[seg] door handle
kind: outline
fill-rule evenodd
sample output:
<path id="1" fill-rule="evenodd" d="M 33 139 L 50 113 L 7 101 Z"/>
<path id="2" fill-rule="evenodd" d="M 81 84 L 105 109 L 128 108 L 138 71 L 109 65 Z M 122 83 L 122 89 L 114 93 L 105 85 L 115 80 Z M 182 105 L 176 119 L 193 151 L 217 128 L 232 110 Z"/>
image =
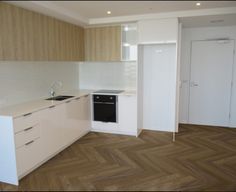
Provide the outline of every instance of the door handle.
<path id="1" fill-rule="evenodd" d="M 191 83 L 190 81 L 190 87 L 197 87 L 198 85 L 198 83 L 192 81 Z"/>

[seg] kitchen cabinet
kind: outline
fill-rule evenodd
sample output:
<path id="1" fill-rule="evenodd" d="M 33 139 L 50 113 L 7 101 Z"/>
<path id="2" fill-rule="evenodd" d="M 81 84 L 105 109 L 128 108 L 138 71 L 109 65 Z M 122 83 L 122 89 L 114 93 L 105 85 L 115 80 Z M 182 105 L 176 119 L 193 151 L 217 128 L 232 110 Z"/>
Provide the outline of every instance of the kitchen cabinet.
<path id="1" fill-rule="evenodd" d="M 80 100 L 80 98 L 73 100 L 67 102 L 66 104 L 65 113 L 65 117 L 66 123 L 63 130 L 63 138 L 66 145 L 67 143 L 67 145 L 79 137 L 81 131 L 82 125 L 81 117 L 82 111 L 82 104 Z"/>
<path id="2" fill-rule="evenodd" d="M 49 157 L 59 151 L 65 144 L 65 142 L 63 138 L 63 131 L 64 127 L 66 124 L 65 119 L 66 121 L 65 114 L 65 109 L 66 105 L 65 104 L 61 104 L 59 105 L 53 106 L 41 111 L 41 120 L 42 136 L 43 154 L 43 158 L 45 159 Z"/>
<path id="3" fill-rule="evenodd" d="M 108 122 L 98 121 L 92 120 L 92 131 L 99 132 L 128 135 L 138 136 L 137 121 L 137 98 L 136 94 L 119 94 L 115 96 L 117 97 L 116 107 L 116 117 L 117 121 L 115 122 Z M 107 111 L 104 108 L 105 112 Z"/>
<path id="4" fill-rule="evenodd" d="M 0 36 L 0 60 L 9 61 L 84 61 L 84 29 L 78 26 L 64 22 L 54 18 L 47 16 L 31 11 L 6 3 L 0 2 L 0 21 L 1 25 Z"/>
<path id="5" fill-rule="evenodd" d="M 85 61 L 120 61 L 121 59 L 121 26 L 108 26 L 104 27 L 100 27 L 86 28 L 85 31 Z"/>
<path id="6" fill-rule="evenodd" d="M 142 20 L 138 21 L 138 43 L 141 44 L 151 44 L 176 43 L 178 38 L 178 19 L 176 18 L 169 18 L 167 19 L 158 19 Z"/>
<path id="7" fill-rule="evenodd" d="M 43 153 L 42 155 L 43 150 L 42 146 L 42 142 L 41 138 L 35 138 L 35 139 L 25 144 L 21 147 L 17 149 L 16 148 L 17 166 L 17 170 L 18 176 L 22 176 L 28 172 L 43 160 Z"/>
<path id="8" fill-rule="evenodd" d="M 90 131 L 90 121 L 91 123 L 90 114 L 90 97 L 87 95 L 60 103 L 55 102 L 55 105 L 51 105 L 47 108 L 42 109 L 36 112 L 31 112 L 16 118 L 9 116 L 0 116 L 0 157 L 0 181 L 18 185 L 18 180 L 64 149 L 81 137 Z"/>
<path id="9" fill-rule="evenodd" d="M 118 124 L 119 128 L 118 128 L 120 132 L 125 133 L 129 135 L 135 135 L 137 136 L 137 96 L 135 95 L 119 95 L 118 98 Z"/>
<path id="10" fill-rule="evenodd" d="M 43 160 L 43 156 L 42 139 L 40 120 L 40 112 L 36 112 L 34 113 L 30 113 L 18 118 L 14 119 L 13 123 L 14 127 L 14 133 L 16 153 L 17 174 L 19 178 L 20 177 L 31 170 L 34 167 Z"/>
<path id="11" fill-rule="evenodd" d="M 135 23 L 131 23 L 127 24 L 122 24 L 121 27 L 122 38 L 121 49 L 122 58 L 120 59 L 123 61 L 136 61 L 137 59 L 137 24 Z"/>
<path id="12" fill-rule="evenodd" d="M 90 111 L 91 107 L 91 97 L 90 95 L 86 95 L 80 98 L 82 105 L 82 130 L 86 132 L 88 132 L 91 128 L 91 109 Z"/>
<path id="13" fill-rule="evenodd" d="M 65 142 L 66 145 L 70 144 L 77 139 L 87 133 L 90 129 L 90 120 L 91 122 L 90 115 L 90 102 L 89 97 L 88 95 L 66 102 L 65 104 L 66 108 L 65 109 L 65 120 L 66 124 L 64 125 L 63 134 L 63 138 Z"/>

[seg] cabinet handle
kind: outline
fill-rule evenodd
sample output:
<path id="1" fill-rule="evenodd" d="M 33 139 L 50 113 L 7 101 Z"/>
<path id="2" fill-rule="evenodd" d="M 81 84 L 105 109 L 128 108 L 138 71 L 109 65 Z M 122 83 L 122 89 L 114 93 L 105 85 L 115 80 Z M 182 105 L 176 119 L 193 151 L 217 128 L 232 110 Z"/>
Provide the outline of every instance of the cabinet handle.
<path id="1" fill-rule="evenodd" d="M 66 101 L 66 103 L 70 103 L 72 101 Z"/>
<path id="2" fill-rule="evenodd" d="M 34 128 L 33 127 L 29 127 L 29 128 L 24 129 L 25 132 L 30 130 Z"/>
<path id="3" fill-rule="evenodd" d="M 33 140 L 29 142 L 24 145 L 27 146 L 33 143 L 35 141 Z"/>
<path id="4" fill-rule="evenodd" d="M 26 114 L 22 115 L 25 117 L 32 115 L 32 113 L 28 113 Z"/>
<path id="5" fill-rule="evenodd" d="M 48 108 L 55 108 L 55 106 L 51 106 Z"/>

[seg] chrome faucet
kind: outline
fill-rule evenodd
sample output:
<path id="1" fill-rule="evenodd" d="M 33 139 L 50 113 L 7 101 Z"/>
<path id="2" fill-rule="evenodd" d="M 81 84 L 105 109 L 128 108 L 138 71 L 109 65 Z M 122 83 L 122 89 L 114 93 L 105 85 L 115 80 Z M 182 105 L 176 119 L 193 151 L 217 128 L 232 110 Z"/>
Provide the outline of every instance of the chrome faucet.
<path id="1" fill-rule="evenodd" d="M 50 89 L 50 96 L 53 97 L 56 95 L 55 88 L 57 86 L 62 87 L 62 82 L 60 81 L 56 81 L 52 83 Z"/>

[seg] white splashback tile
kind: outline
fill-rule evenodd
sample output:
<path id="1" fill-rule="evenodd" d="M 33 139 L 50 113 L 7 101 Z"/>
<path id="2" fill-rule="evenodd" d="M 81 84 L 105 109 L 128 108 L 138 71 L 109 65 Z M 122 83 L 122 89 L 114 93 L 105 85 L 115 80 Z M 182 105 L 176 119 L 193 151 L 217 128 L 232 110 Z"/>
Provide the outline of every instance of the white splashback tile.
<path id="1" fill-rule="evenodd" d="M 1 61 L 0 64 L 0 107 L 3 107 L 35 99 L 48 96 L 49 94 L 49 89 L 52 82 L 59 80 L 64 84 L 60 89 L 57 89 L 58 92 L 78 88 L 78 63 L 66 62 L 5 62 Z"/>
<path id="2" fill-rule="evenodd" d="M 137 63 L 135 62 L 81 62 L 79 65 L 79 85 L 80 89 L 127 89 L 134 90 L 136 89 L 137 69 Z"/>

